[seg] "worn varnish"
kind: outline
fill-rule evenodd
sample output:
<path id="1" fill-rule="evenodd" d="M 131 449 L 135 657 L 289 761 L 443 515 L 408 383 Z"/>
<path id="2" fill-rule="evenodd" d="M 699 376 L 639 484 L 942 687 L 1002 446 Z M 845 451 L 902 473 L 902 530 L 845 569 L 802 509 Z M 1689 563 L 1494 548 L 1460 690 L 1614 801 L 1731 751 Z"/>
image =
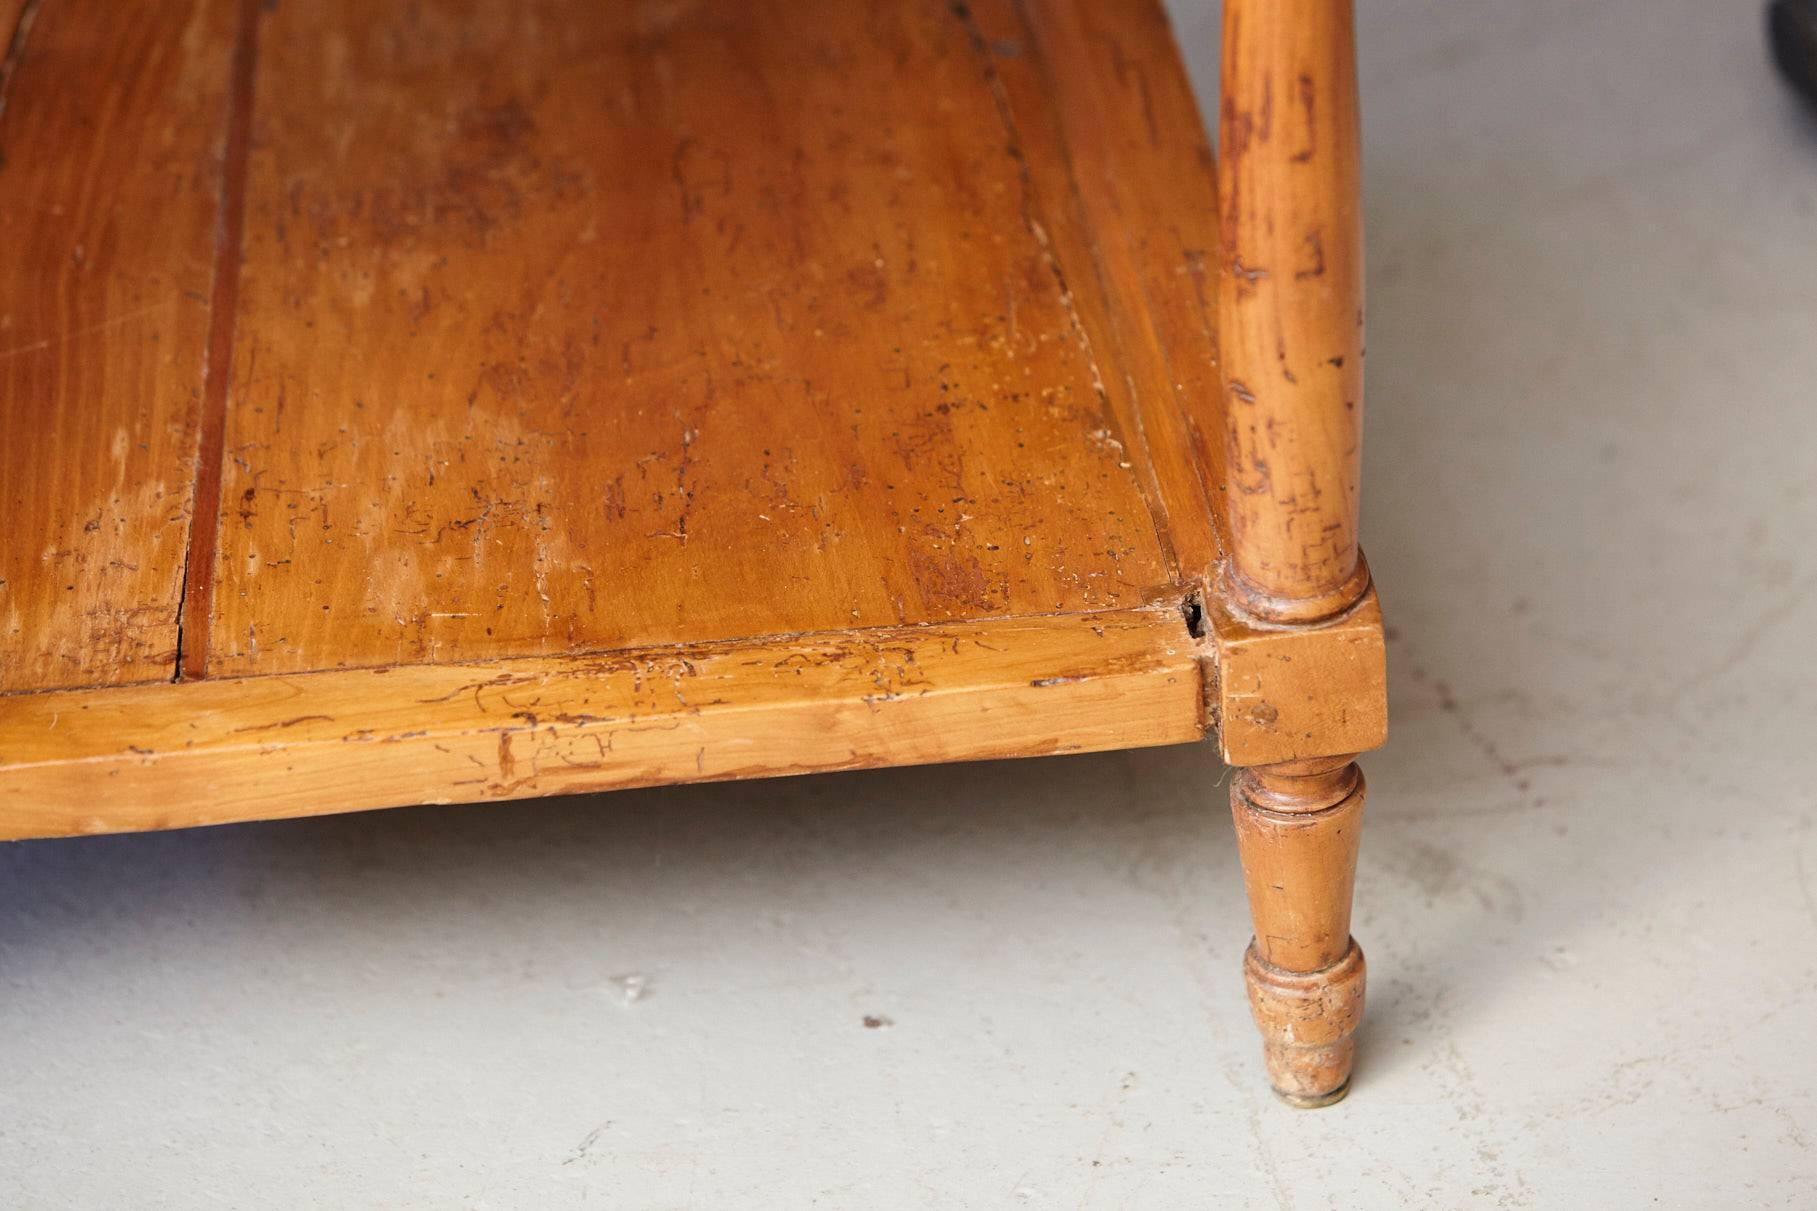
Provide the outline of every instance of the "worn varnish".
<path id="1" fill-rule="evenodd" d="M 1173 577 L 1122 426 L 1101 390 L 1109 354 L 1082 337 L 1079 297 L 1098 294 L 1090 263 L 1062 264 L 968 16 L 942 5 L 680 4 L 282 5 L 261 20 L 209 675 L 533 654 L 1133 605 L 1170 593 Z"/>
<path id="2" fill-rule="evenodd" d="M 1121 372 L 1106 376 L 1106 388 L 1137 451 L 1159 522 L 1169 536 L 1183 580 L 1204 579 L 1223 552 L 1222 414 L 1219 408 L 1216 307 L 1218 226 L 1215 164 L 1165 15 L 1157 4 L 1081 4 L 1049 0 L 1021 5 L 1028 25 L 989 30 L 1008 98 L 1029 143 L 1048 153 L 1030 156 L 1031 173 L 1049 206 L 1053 237 L 1070 262 L 1088 266 L 1095 280 L 1079 293 L 1081 315 Z"/>
<path id="3" fill-rule="evenodd" d="M 1221 247 L 1219 308 L 1227 425 L 1228 516 L 1232 549 L 1227 588 L 1251 613 L 1280 621 L 1304 622 L 1334 615 L 1354 603 L 1368 582 L 1358 553 L 1363 364 L 1363 260 L 1360 147 L 1350 0 L 1238 0 L 1225 6 L 1220 114 Z"/>
<path id="4" fill-rule="evenodd" d="M 189 531 L 221 174 L 220 154 L 236 4 L 220 0 L 49 0 L 35 5 L 0 5 L 0 36 L 7 39 L 0 82 L 0 386 L 0 692 L 166 680 L 174 674 L 182 577 Z"/>
<path id="5" fill-rule="evenodd" d="M 1253 764 L 1232 785 L 1232 804 L 1256 933 L 1244 973 L 1272 1084 L 1285 1101 L 1298 1106 L 1328 1105 L 1348 1090 L 1355 1030 L 1364 1001 L 1366 966 L 1347 932 L 1364 790 L 1353 752 L 1382 742 L 1386 725 L 1382 625 L 1357 539 L 1362 411 L 1363 300 L 1360 156 L 1351 0 L 1227 0 L 1224 9 L 1220 111 L 1220 320 L 1230 552 L 1212 597 L 1217 679 L 1212 699 L 1228 757 Z"/>
<path id="6" fill-rule="evenodd" d="M 1215 595 L 1209 598 L 1206 623 L 1213 640 L 1207 676 L 1208 700 L 1223 759 L 1234 766 L 1264 765 L 1343 752 L 1360 752 L 1379 747 L 1387 739 L 1386 646 L 1380 606 L 1372 589 L 1349 611 L 1318 626 L 1288 627 L 1260 623 L 1232 609 L 1230 603 Z"/>
<path id="7" fill-rule="evenodd" d="M 1347 1088 L 1354 1051 L 1354 1033 L 1364 1005 L 1366 970 L 1361 951 L 1348 932 L 1366 786 L 1357 765 L 1345 755 L 1244 769 L 1231 784 L 1230 798 L 1255 933 L 1243 967 L 1253 1012 L 1264 1038 L 1264 1057 L 1273 1087 L 1288 1102 L 1310 1108 L 1341 1099 Z"/>
<path id="8" fill-rule="evenodd" d="M 165 423 L 118 480 L 149 495 L 131 521 L 170 532 L 8 543 L 13 633 L 56 653 L 61 675 L 9 659 L 7 690 L 152 679 L 220 683 L 132 701 L 133 715 L 162 728 L 205 701 L 227 729 L 261 726 L 253 677 L 531 659 L 603 659 L 603 654 L 728 644 L 756 652 L 849 631 L 977 623 L 979 675 L 944 661 L 937 693 L 992 697 L 989 627 L 1135 611 L 1177 628 L 1223 552 L 1206 432 L 1221 430 L 1206 255 L 1216 240 L 1215 171 L 1158 4 L 1086 11 L 1060 0 L 932 5 L 471 3 L 269 5 L 223 0 L 167 21 L 126 9 L 118 41 L 103 37 L 93 0 L 47 0 L 10 84 L 22 158 L 8 185 L 9 217 L 58 213 L 53 187 L 86 191 L 87 214 L 148 179 L 182 195 L 105 261 L 152 302 L 94 328 L 80 307 L 7 397 L 14 430 L 48 418 L 91 445 L 111 410 L 163 408 Z M 35 821 L 86 811 L 84 738 L 64 730 L 5 757 L 0 783 L 46 796 Z M 9 441 L 7 466 L 25 510 L 83 520 L 98 459 L 73 445 L 46 462 Z M 1175 684 L 1123 678 L 1093 744 L 1151 744 L 1204 729 L 1203 697 L 1172 727 L 1154 727 L 1155 704 L 1180 705 Z M 127 124 L 113 92 L 49 117 L 38 53 L 61 46 L 66 62 L 109 81 L 143 79 Z M 389 750 L 401 767 L 386 801 L 452 796 L 411 747 Z M 761 745 L 739 771 L 850 765 L 851 754 L 828 738 L 820 761 Z M 157 591 L 51 574 L 53 557 L 155 575 Z M 160 153 L 140 163 L 121 140 L 152 128 L 190 154 L 179 180 Z M 99 817 L 129 828 L 226 818 L 220 806 L 174 815 L 128 807 Z M 143 653 L 92 626 L 98 603 L 130 612 Z M 349 681 L 376 711 L 418 710 L 385 697 L 397 679 Z M 48 262 L 33 269 L 79 303 L 80 272 Z M 64 716 L 56 703 L 0 699 L 0 713 Z M 33 255 L 54 260 L 72 247 L 34 229 Z M 146 384 L 103 373 L 115 361 L 164 375 Z M 347 787 L 312 810 L 373 802 Z M 59 632 L 81 595 L 89 631 Z M 43 292 L 17 272 L 5 284 L 21 300 Z M 901 740 L 898 761 L 946 752 Z M 791 677 L 776 692 L 804 699 L 812 683 Z M 304 743 L 287 727 L 261 751 Z M 1044 748 L 1033 719 L 1021 748 Z"/>
<path id="9" fill-rule="evenodd" d="M 313 0 L 0 0 L 0 424 L 0 639 L 0 839 L 159 828 L 377 807 L 1180 742 L 1217 727 L 1226 759 L 1256 934 L 1244 971 L 1272 1082 L 1295 1105 L 1325 1104 L 1346 1090 L 1365 967 L 1347 928 L 1364 790 L 1352 757 L 1386 736 L 1383 621 L 1357 541 L 1362 341 L 1359 163 L 1349 0 L 1226 0 L 1220 162 L 1213 160 L 1158 0 L 748 0 Z"/>
<path id="10" fill-rule="evenodd" d="M 0 838 L 170 827 L 430 802 L 468 802 L 659 784 L 1184 742 L 1202 734 L 1195 646 L 1177 610 L 1149 609 L 835 633 L 753 643 L 675 646 L 589 656 L 339 671 L 129 689 L 24 695 L 0 700 Z"/>

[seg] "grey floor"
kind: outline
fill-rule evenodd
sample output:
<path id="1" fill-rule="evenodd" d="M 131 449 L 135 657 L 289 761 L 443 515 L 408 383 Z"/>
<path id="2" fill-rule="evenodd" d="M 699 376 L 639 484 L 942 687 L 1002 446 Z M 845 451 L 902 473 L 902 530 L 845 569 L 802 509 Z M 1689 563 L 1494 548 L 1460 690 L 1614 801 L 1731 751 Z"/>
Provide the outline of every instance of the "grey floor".
<path id="1" fill-rule="evenodd" d="M 1268 1099 L 1236 971 L 1247 928 L 1218 765 L 1207 747 L 808 779 L 503 806 L 441 809 L 0 848 L 0 1207 L 407 1207 L 1812 1207 L 1817 1201 L 1817 129 L 1770 77 L 1751 0 L 1362 0 L 1372 293 L 1366 542 L 1393 621 L 1393 742 L 1373 758 L 1356 928 L 1371 957 L 1371 1002 L 1354 1096 L 1330 1111 L 1293 1113 Z M 1214 75 L 1215 3 L 1173 5 L 1203 91 Z"/>

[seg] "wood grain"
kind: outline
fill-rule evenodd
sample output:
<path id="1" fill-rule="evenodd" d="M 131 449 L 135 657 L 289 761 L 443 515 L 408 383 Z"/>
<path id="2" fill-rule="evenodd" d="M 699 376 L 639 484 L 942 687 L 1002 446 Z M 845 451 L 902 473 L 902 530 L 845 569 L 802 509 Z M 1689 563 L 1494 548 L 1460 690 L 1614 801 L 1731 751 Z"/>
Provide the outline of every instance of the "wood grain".
<path id="1" fill-rule="evenodd" d="M 749 644 L 693 645 L 588 657 L 343 671 L 0 698 L 0 839 L 173 827 L 411 804 L 513 798 L 668 783 L 1177 743 L 1202 734 L 1196 647 L 1176 609 L 1153 608 L 1009 621 L 833 633 Z"/>
<path id="2" fill-rule="evenodd" d="M 250 136 L 250 110 L 256 55 L 256 33 L 261 0 L 240 0 L 222 152 L 223 180 L 217 226 L 217 248 L 210 308 L 210 323 L 197 433 L 194 481 L 194 508 L 184 572 L 181 625 L 186 640 L 178 654 L 178 677 L 195 679 L 206 676 L 210 651 L 216 566 L 219 544 L 226 416 L 234 347 L 243 244 L 245 175 Z"/>
<path id="3" fill-rule="evenodd" d="M 1360 164 L 1352 0 L 1226 0 L 1220 110 L 1221 245 L 1219 307 L 1226 420 L 1230 555 L 1208 607 L 1216 652 L 1212 701 L 1226 754 L 1253 765 L 1232 782 L 1231 803 L 1256 934 L 1243 971 L 1273 1088 L 1293 1106 L 1322 1106 L 1345 1096 L 1364 999 L 1365 965 L 1348 933 L 1365 785 L 1352 756 L 1386 738 L 1384 631 L 1357 540 L 1362 412 L 1363 296 Z"/>
<path id="4" fill-rule="evenodd" d="M 1182 581 L 1207 582 L 1224 553 L 1223 412 L 1220 405 L 1216 314 L 1218 217 L 1216 164 L 1165 13 L 1157 0 L 1088 5 L 1067 0 L 1025 0 L 1027 28 L 989 32 L 1009 98 L 1027 142 L 1044 153 L 1030 156 L 1031 173 L 1052 201 L 1053 237 L 1066 262 L 1091 267 L 1097 290 L 1082 291 L 1081 313 L 1116 357 L 1106 383 L 1168 536 Z"/>
<path id="5" fill-rule="evenodd" d="M 261 26 L 210 675 L 473 659 L 1139 605 L 1177 590 L 1115 409 L 1101 391 L 1109 353 L 1081 338 L 1082 297 L 1103 310 L 1091 265 L 1059 265 L 1046 216 L 961 6 L 797 2 L 604 6 L 549 0 L 510 6 L 330 2 L 274 9 Z M 972 9 L 1009 21 L 1009 0 L 986 0 Z"/>
<path id="6" fill-rule="evenodd" d="M 207 330 L 233 5 L 225 0 L 61 0 L 13 11 L 11 62 L 0 91 L 0 370 L 0 502 L 7 532 L 0 546 L 0 692 L 169 679 L 178 643 L 178 604 L 190 517 L 196 420 Z"/>
<path id="7" fill-rule="evenodd" d="M 828 0 L 598 5 L 578 0 L 155 4 L 57 0 L 0 10 L 23 33 L 0 88 L 0 235 L 25 254 L 0 269 L 0 485 L 16 534 L 0 554 L 0 837 L 151 828 L 369 807 L 1183 741 L 1218 723 L 1228 758 L 1304 779 L 1278 763 L 1367 748 L 1383 737 L 1381 622 L 1354 539 L 1360 276 L 1348 4 L 1232 2 L 1223 127 L 1236 156 L 1220 183 L 1159 4 L 1025 0 L 857 5 Z M 1291 912 L 1329 918 L 1330 863 L 1318 857 L 1279 868 Z M 1194 641 L 1179 609 L 1203 600 L 1210 634 Z M 1238 334 L 1221 368 L 1218 305 Z M 1309 816 L 1275 838 L 1322 837 Z"/>
<path id="8" fill-rule="evenodd" d="M 1388 726 L 1385 631 L 1377 595 L 1372 587 L 1352 609 L 1321 624 L 1291 627 L 1261 624 L 1231 610 L 1224 598 L 1208 598 L 1207 626 L 1211 638 L 1207 694 L 1223 760 L 1234 766 L 1262 765 L 1377 748 L 1386 742 Z"/>
<path id="9" fill-rule="evenodd" d="M 1360 149 L 1351 0 L 1232 0 L 1224 9 L 1219 175 L 1222 208 L 1219 313 L 1228 440 L 1227 466 L 1231 554 L 1227 591 L 1252 614 L 1280 621 L 1309 621 L 1337 613 L 1357 600 L 1369 581 L 1357 554 L 1363 383 L 1363 260 Z"/>
<path id="10" fill-rule="evenodd" d="M 1317 1108 L 1333 1104 L 1347 1095 L 1355 1053 L 1355 1033 L 1361 1021 L 1366 1001 L 1367 968 L 1362 950 L 1354 942 L 1333 965 L 1314 972 L 1298 972 L 1272 966 L 1261 959 L 1253 942 L 1244 955 L 1244 975 L 1253 1016 L 1264 1037 L 1264 1061 L 1271 1085 L 1281 1099 L 1298 1108 Z"/>
<path id="11" fill-rule="evenodd" d="M 1255 934 L 1244 968 L 1254 1015 L 1263 1034 L 1265 1059 L 1273 1086 L 1284 1099 L 1301 1106 L 1325 1105 L 1343 1096 L 1351 1070 L 1354 1032 L 1364 1007 L 1365 969 L 1362 954 L 1350 936 L 1351 906 L 1366 790 L 1359 768 L 1346 756 L 1244 769 L 1231 783 L 1231 804 Z"/>

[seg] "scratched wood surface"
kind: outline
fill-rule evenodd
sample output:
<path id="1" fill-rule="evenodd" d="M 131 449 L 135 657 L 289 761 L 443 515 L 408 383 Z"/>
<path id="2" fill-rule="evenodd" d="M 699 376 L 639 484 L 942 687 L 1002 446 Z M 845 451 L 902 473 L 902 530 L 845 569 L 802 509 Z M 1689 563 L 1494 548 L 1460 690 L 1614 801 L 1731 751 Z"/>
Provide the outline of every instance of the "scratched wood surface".
<path id="1" fill-rule="evenodd" d="M 169 827 L 432 802 L 468 802 L 659 784 L 1184 742 L 1203 733 L 1196 646 L 1177 610 L 1157 608 L 838 633 L 753 644 L 696 645 L 563 658 L 538 657 L 482 664 L 434 664 L 0 698 L 0 839 Z"/>
<path id="2" fill-rule="evenodd" d="M 1329 617 L 1354 604 L 1370 582 L 1358 545 L 1363 408 L 1364 318 L 1360 136 L 1350 0 L 1238 0 L 1225 6 L 1220 115 L 1221 245 L 1219 299 L 1227 438 L 1229 589 L 1251 613 L 1277 621 L 1304 622 Z"/>
<path id="3" fill-rule="evenodd" d="M 6 273 L 10 433 L 56 418 L 48 446 L 9 441 L 5 483 L 31 538 L 7 543 L 8 691 L 170 676 L 181 632 L 184 677 L 537 654 L 1138 605 L 1203 576 L 1218 551 L 1193 448 L 1214 344 L 1197 274 L 1214 219 L 1204 143 L 1158 6 L 1146 2 L 1080 18 L 1066 5 L 586 4 L 548 0 L 508 11 L 465 3 L 245 5 L 223 0 L 186 10 L 51 0 L 27 7 L 9 77 L 7 218 L 34 259 Z M 144 239 L 41 228 L 74 210 L 115 226 L 134 213 Z M 1128 220 L 1147 200 L 1170 215 L 1138 268 Z M 110 82 L 60 111 L 47 99 L 70 64 Z M 238 116 L 251 141 L 235 155 L 235 32 L 257 51 Z M 64 264 L 106 250 L 105 278 Z M 1162 314 L 1174 315 L 1172 356 L 1156 347 Z M 88 139 L 89 159 L 71 153 L 65 127 Z M 67 304 L 41 304 L 46 279 Z M 160 188 L 179 206 L 143 205 Z"/>
<path id="4" fill-rule="evenodd" d="M 1223 554 L 1223 421 L 1219 403 L 1216 303 L 1218 220 L 1216 165 L 1164 11 L 1155 3 L 1093 4 L 1059 0 L 1033 0 L 1018 7 L 1028 24 L 1022 29 L 1001 10 L 978 10 L 1005 92 L 1031 154 L 1026 157 L 1060 259 L 1094 269 L 1076 303 L 1095 344 L 1109 350 L 1116 373 L 1106 375 L 1106 393 L 1132 440 L 1136 465 L 1185 580 L 1204 577 Z"/>
<path id="5" fill-rule="evenodd" d="M 169 679 L 178 645 L 177 617 L 190 516 L 221 170 L 218 157 L 233 33 L 232 3 L 146 0 L 53 0 L 36 6 L 0 2 L 0 7 L 0 343 L 0 692 Z"/>
<path id="6" fill-rule="evenodd" d="M 509 6 L 330 0 L 278 7 L 261 18 L 209 676 L 508 656 L 1135 605 L 1173 593 L 1177 574 L 1143 487 L 1132 436 L 1107 393 L 1128 391 L 1127 376 L 1085 328 L 1082 311 L 1106 309 L 1088 253 L 1064 263 L 981 27 L 1020 29 L 1013 5 L 790 3 L 600 5 L 554 0 Z M 1044 174 L 1059 170 L 1064 149 L 1046 144 Z"/>
<path id="7" fill-rule="evenodd" d="M 1208 588 L 1226 549 L 1214 298 L 1217 174 L 1159 4 L 1016 0 L 940 3 L 474 0 L 198 0 L 188 6 L 40 0 L 4 94 L 0 203 L 31 258 L 0 265 L 7 333 L 6 500 L 25 525 L 5 544 L 7 651 L 0 696 L 0 836 L 158 827 L 374 806 L 1190 740 L 1206 727 L 1208 642 L 1186 636 L 1182 603 Z M 101 85 L 58 108 L 53 81 L 92 76 Z M 51 459 L 13 438 L 49 428 Z"/>

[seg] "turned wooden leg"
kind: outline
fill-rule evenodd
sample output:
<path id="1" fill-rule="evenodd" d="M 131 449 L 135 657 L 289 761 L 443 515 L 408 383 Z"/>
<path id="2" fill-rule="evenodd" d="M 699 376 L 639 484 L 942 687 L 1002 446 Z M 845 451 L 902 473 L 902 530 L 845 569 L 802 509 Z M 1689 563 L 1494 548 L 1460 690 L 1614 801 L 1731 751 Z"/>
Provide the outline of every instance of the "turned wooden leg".
<path id="1" fill-rule="evenodd" d="M 1330 1104 L 1346 1093 L 1364 990 L 1363 956 L 1348 934 L 1364 790 L 1353 755 L 1315 756 L 1379 744 L 1385 725 L 1379 618 L 1357 542 L 1363 365 L 1363 252 L 1352 0 L 1225 0 L 1220 112 L 1220 333 L 1227 465 L 1229 547 L 1216 589 L 1227 614 L 1218 620 L 1217 706 L 1223 751 L 1242 766 L 1231 796 L 1256 935 L 1243 968 L 1272 1083 L 1282 1097 L 1298 1107 Z"/>
<path id="2" fill-rule="evenodd" d="M 1311 1107 L 1332 1104 L 1346 1094 L 1353 1057 L 1353 1036 L 1364 1007 L 1365 969 L 1362 952 L 1348 933 L 1365 789 L 1360 770 L 1349 756 L 1256 767 L 1240 771 L 1232 785 L 1231 802 L 1255 933 L 1243 965 L 1253 1015 L 1263 1034 L 1266 1068 L 1275 1091 L 1292 1106 Z"/>

